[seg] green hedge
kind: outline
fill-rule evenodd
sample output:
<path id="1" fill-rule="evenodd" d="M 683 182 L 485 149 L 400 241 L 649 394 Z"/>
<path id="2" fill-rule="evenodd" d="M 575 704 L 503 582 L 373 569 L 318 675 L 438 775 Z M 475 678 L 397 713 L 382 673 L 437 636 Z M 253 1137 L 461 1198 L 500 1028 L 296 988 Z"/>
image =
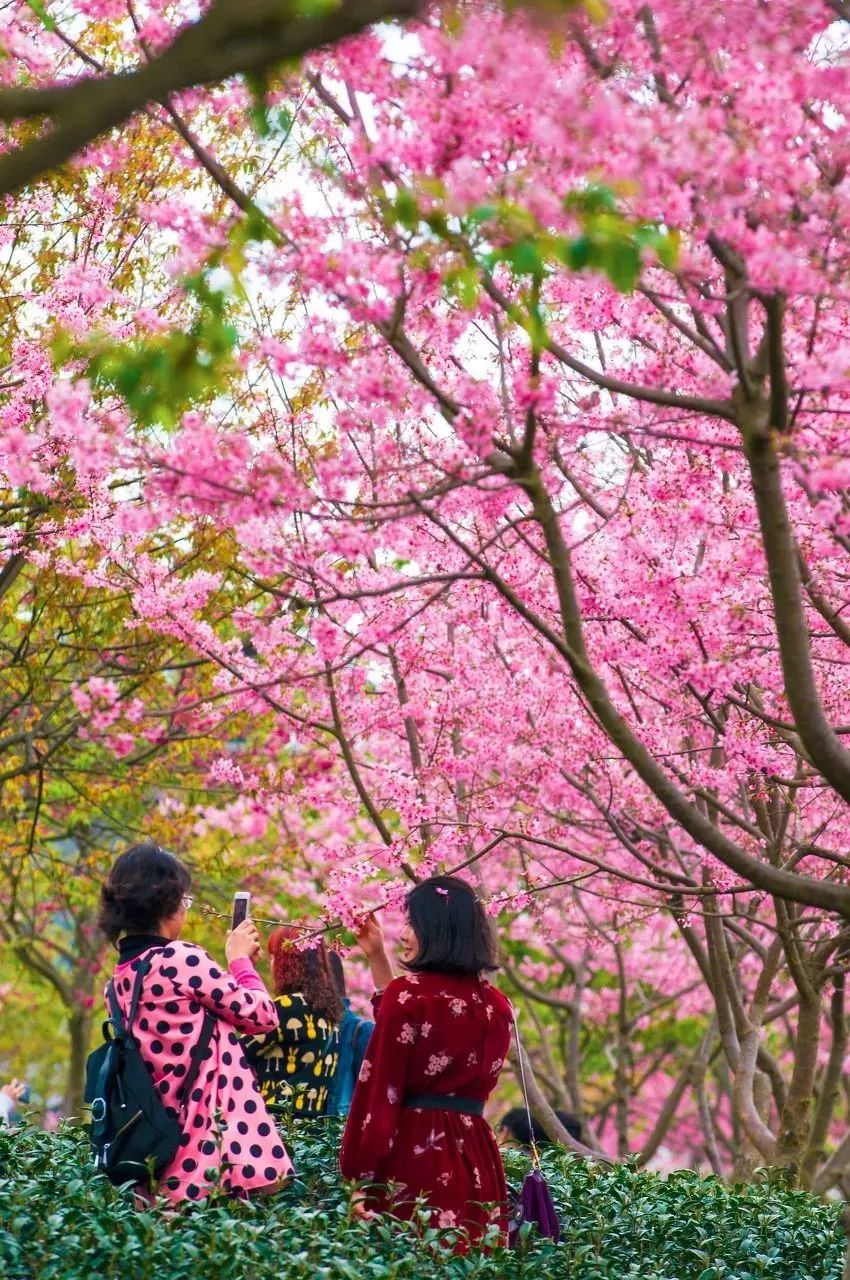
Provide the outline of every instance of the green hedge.
<path id="1" fill-rule="evenodd" d="M 136 1212 L 130 1200 L 93 1174 L 83 1132 L 70 1128 L 51 1136 L 35 1130 L 0 1131 L 0 1275 L 5 1280 L 280 1280 L 439 1280 L 445 1277 L 498 1277 L 502 1280 L 742 1280 L 838 1280 L 844 1247 L 836 1210 L 805 1195 L 762 1184 L 734 1188 L 685 1172 L 664 1178 L 623 1167 L 604 1172 L 564 1154 L 547 1157 L 547 1172 L 566 1228 L 561 1246 L 529 1238 L 520 1251 L 458 1256 L 439 1251 L 439 1234 L 422 1226 L 418 1237 L 411 1227 L 386 1219 L 370 1224 L 348 1222 L 346 1193 L 336 1174 L 337 1133 L 333 1128 L 289 1140 L 300 1171 L 297 1182 L 272 1199 L 244 1204 L 222 1201 L 189 1208 L 170 1218 L 156 1211 Z M 508 1156 L 509 1179 L 518 1183 L 525 1168 L 522 1156 Z"/>

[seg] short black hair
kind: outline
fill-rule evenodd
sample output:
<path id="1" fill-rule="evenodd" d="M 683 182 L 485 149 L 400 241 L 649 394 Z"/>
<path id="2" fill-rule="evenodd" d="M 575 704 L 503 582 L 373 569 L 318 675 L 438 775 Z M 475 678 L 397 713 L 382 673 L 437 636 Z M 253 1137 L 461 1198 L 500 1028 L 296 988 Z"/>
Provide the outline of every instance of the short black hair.
<path id="1" fill-rule="evenodd" d="M 501 1118 L 498 1128 L 507 1130 L 511 1138 L 523 1146 L 531 1146 L 532 1135 L 536 1145 L 550 1141 L 538 1120 L 532 1118 L 532 1125 L 530 1129 L 526 1108 L 518 1107 L 510 1110 Z M 559 1109 L 555 1114 L 563 1127 L 576 1141 L 583 1142 L 581 1121 L 574 1114 Z"/>
<path id="2" fill-rule="evenodd" d="M 417 956 L 404 967 L 416 972 L 438 972 L 467 976 L 498 968 L 497 946 L 494 932 L 480 900 L 471 885 L 456 876 L 438 875 L 423 881 L 407 894 L 406 903 L 409 919 L 418 944 Z"/>
<path id="3" fill-rule="evenodd" d="M 102 887 L 97 924 L 107 939 L 115 943 L 122 934 L 153 934 L 163 921 L 176 913 L 183 897 L 191 886 L 191 873 L 176 857 L 152 842 L 142 842 L 132 847 L 118 857 Z"/>

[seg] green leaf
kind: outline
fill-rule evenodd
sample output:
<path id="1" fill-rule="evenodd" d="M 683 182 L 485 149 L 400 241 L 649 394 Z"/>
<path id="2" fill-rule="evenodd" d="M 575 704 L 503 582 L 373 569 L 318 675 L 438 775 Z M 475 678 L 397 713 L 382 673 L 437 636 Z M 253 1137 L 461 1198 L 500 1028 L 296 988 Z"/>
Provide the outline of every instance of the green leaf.
<path id="1" fill-rule="evenodd" d="M 421 219 L 418 203 L 410 190 L 405 188 L 400 191 L 396 197 L 394 203 L 395 215 L 400 224 L 410 231 L 415 230 Z"/>
<path id="2" fill-rule="evenodd" d="M 477 269 L 473 266 L 448 271 L 444 279 L 447 292 L 458 300 L 462 307 L 472 311 L 477 305 L 480 294 L 480 284 Z"/>
<path id="3" fill-rule="evenodd" d="M 244 77 L 245 82 L 251 94 L 252 102 L 249 112 L 249 116 L 259 137 L 264 138 L 268 137 L 271 131 L 266 106 L 266 98 L 269 80 L 267 73 L 246 73 Z"/>
<path id="4" fill-rule="evenodd" d="M 55 32 L 57 28 L 55 22 L 46 9 L 43 0 L 26 0 L 27 5 L 37 16 L 46 30 L 50 32 Z"/>
<path id="5" fill-rule="evenodd" d="M 518 275 L 524 275 L 541 276 L 545 274 L 545 265 L 542 257 L 539 243 L 533 240 L 525 238 L 509 246 L 503 251 L 504 258 Z"/>
<path id="6" fill-rule="evenodd" d="M 498 212 L 497 207 L 492 204 L 485 204 L 474 207 L 466 216 L 466 220 L 469 225 L 473 226 L 478 226 L 495 218 Z"/>
<path id="7" fill-rule="evenodd" d="M 660 264 L 670 271 L 674 271 L 678 265 L 680 249 L 680 237 L 677 231 L 665 232 L 660 235 L 656 248 L 656 251 Z"/>
<path id="8" fill-rule="evenodd" d="M 565 208 L 569 210 L 578 210 L 587 215 L 591 215 L 604 212 L 617 212 L 617 200 L 611 188 L 601 184 L 590 184 L 585 188 L 569 194 L 564 201 Z"/>
<path id="9" fill-rule="evenodd" d="M 593 258 L 593 246 L 588 236 L 581 236 L 572 241 L 562 241 L 559 256 L 564 263 L 570 270 L 578 272 L 591 265 Z"/>
<path id="10" fill-rule="evenodd" d="M 605 261 L 605 269 L 611 281 L 617 289 L 623 292 L 629 292 L 634 288 L 641 270 L 641 258 L 639 250 L 635 243 L 627 240 L 619 240 L 612 245 Z"/>

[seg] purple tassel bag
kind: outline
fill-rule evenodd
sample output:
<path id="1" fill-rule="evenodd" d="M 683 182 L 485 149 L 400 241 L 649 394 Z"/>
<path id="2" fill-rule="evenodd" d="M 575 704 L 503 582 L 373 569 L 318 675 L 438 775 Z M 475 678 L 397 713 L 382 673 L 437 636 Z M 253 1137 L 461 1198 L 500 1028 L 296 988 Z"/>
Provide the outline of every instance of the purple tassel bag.
<path id="1" fill-rule="evenodd" d="M 518 1245 L 520 1227 L 526 1222 L 532 1222 L 540 1235 L 550 1238 L 557 1243 L 560 1238 L 560 1227 L 552 1197 L 545 1179 L 539 1168 L 533 1168 L 524 1180 L 517 1208 L 509 1229 L 509 1242 L 512 1248 Z"/>
<path id="2" fill-rule="evenodd" d="M 557 1243 L 560 1239 L 560 1226 L 552 1196 L 544 1176 L 540 1168 L 539 1153 L 534 1140 L 534 1133 L 525 1075 L 524 1055 L 514 1010 L 514 1026 L 523 1092 L 531 1139 L 531 1151 L 532 1167 L 524 1180 L 519 1198 L 511 1213 L 509 1229 L 509 1244 L 513 1249 L 518 1246 L 521 1229 L 524 1223 L 532 1223 L 539 1234 Z"/>

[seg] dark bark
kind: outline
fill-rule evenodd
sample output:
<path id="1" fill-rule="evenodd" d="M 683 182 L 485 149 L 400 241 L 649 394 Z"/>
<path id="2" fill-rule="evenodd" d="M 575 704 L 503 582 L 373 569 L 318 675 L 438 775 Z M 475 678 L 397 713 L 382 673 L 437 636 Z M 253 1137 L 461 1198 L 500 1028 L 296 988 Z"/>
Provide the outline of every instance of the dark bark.
<path id="1" fill-rule="evenodd" d="M 72 1010 L 68 1015 L 67 1020 L 70 1052 L 68 1064 L 63 1110 L 66 1117 L 79 1120 L 83 1117 L 85 1074 L 86 1060 L 91 1046 L 94 1018 L 93 1009 L 83 1007 Z"/>
<path id="2" fill-rule="evenodd" d="M 777 1146 L 777 1162 L 792 1174 L 795 1182 L 799 1176 L 800 1165 L 810 1132 L 813 1094 L 817 1064 L 817 1057 L 822 1015 L 820 998 L 800 1000 L 798 1031 L 795 1047 L 793 1072 L 781 1118 Z"/>
<path id="3" fill-rule="evenodd" d="M 163 53 L 131 71 L 99 77 L 81 77 L 66 85 L 43 88 L 11 88 L 0 91 L 0 120 L 44 119 L 53 121 L 53 127 L 34 140 L 13 148 L 0 157 L 0 195 L 12 194 L 60 166 L 99 136 L 121 125 L 152 102 L 167 104 L 172 94 L 191 86 L 215 84 L 241 73 L 261 75 L 279 65 L 357 33 L 376 22 L 392 17 L 413 18 L 419 10 L 415 0 L 350 0 L 330 12 L 312 17 L 293 16 L 276 0 L 217 0 L 203 17 L 182 31 Z"/>
<path id="4" fill-rule="evenodd" d="M 786 696 L 799 737 L 812 762 L 838 794 L 850 802 L 850 753 L 842 745 L 825 713 L 816 684 L 812 662 L 810 636 L 802 600 L 802 587 L 797 549 L 783 492 L 776 437 L 756 421 L 748 422 L 744 413 L 742 429 L 768 569 L 775 624 Z"/>
<path id="5" fill-rule="evenodd" d="M 629 1111 L 631 1096 L 631 1027 L 628 1015 L 627 984 L 621 944 L 617 942 L 614 946 L 619 982 L 616 1044 L 615 1049 L 615 1117 L 618 1157 L 622 1160 L 627 1156 L 629 1149 Z"/>
<path id="6" fill-rule="evenodd" d="M 830 1125 L 839 1096 L 850 1029 L 845 1012 L 845 976 L 842 972 L 836 977 L 830 1007 L 832 1039 L 829 1056 L 821 1085 L 806 1152 L 801 1165 L 800 1180 L 804 1186 L 808 1186 L 818 1166 L 822 1163 L 825 1153 L 824 1149 Z"/>

